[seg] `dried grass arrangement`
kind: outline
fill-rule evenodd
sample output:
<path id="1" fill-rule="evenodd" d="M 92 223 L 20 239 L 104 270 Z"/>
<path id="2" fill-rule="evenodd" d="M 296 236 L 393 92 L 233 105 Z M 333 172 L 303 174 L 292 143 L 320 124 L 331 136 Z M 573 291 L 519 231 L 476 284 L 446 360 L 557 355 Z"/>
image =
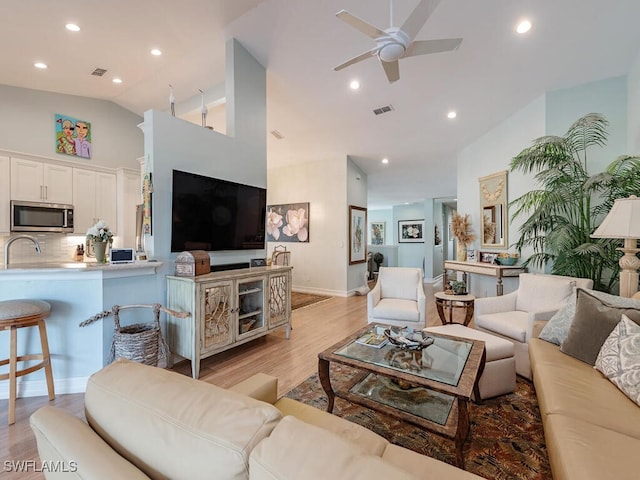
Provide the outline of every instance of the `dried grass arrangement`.
<path id="1" fill-rule="evenodd" d="M 475 240 L 475 236 L 472 231 L 471 226 L 471 222 L 468 214 L 462 215 L 455 211 L 452 217 L 452 233 L 459 243 L 467 247 Z"/>

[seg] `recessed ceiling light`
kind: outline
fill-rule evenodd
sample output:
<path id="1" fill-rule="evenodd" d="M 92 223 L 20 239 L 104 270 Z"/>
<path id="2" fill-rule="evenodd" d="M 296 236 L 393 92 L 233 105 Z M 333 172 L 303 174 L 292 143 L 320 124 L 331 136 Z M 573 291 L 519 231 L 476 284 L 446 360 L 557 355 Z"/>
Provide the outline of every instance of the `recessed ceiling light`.
<path id="1" fill-rule="evenodd" d="M 357 80 L 353 80 L 352 82 L 351 80 L 350 87 L 351 89 L 356 90 L 360 88 L 360 84 Z"/>
<path id="2" fill-rule="evenodd" d="M 69 23 L 65 25 L 65 27 L 66 29 L 73 32 L 77 32 L 80 31 L 80 27 L 77 24 Z"/>
<path id="3" fill-rule="evenodd" d="M 34 63 L 34 67 L 38 68 L 39 69 L 46 69 L 47 67 L 47 65 L 46 64 L 41 62 L 36 62 L 38 63 Z"/>
<path id="4" fill-rule="evenodd" d="M 447 116 L 449 119 L 453 119 L 457 117 L 457 112 L 453 111 L 449 111 L 447 115 Z"/>
<path id="5" fill-rule="evenodd" d="M 120 84 L 122 83 L 122 79 L 118 78 L 114 78 L 113 77 L 112 82 L 116 84 Z"/>
<path id="6" fill-rule="evenodd" d="M 531 29 L 532 25 L 530 21 L 528 20 L 523 20 L 517 25 L 516 29 L 517 33 L 522 34 L 526 33 L 527 32 Z"/>
<path id="7" fill-rule="evenodd" d="M 389 163 L 389 159 L 387 158 L 383 158 L 382 161 L 383 164 L 387 164 Z"/>
<path id="8" fill-rule="evenodd" d="M 158 49 L 152 49 L 150 52 L 151 54 L 155 56 L 159 56 L 162 55 L 162 51 Z"/>

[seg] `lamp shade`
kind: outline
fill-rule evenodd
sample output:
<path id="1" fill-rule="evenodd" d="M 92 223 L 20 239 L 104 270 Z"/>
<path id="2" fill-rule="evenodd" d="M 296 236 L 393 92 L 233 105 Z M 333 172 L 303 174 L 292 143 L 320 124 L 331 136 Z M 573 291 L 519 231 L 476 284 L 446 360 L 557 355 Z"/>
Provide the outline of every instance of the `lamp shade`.
<path id="1" fill-rule="evenodd" d="M 640 199 L 633 195 L 627 198 L 616 199 L 612 208 L 600 225 L 591 236 L 594 238 L 605 238 L 640 239 Z"/>

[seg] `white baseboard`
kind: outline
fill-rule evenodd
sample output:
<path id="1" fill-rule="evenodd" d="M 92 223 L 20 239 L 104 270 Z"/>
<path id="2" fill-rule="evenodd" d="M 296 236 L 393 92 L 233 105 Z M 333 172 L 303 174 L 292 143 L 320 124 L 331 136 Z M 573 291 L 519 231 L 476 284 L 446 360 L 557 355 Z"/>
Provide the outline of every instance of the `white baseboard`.
<path id="1" fill-rule="evenodd" d="M 54 379 L 54 387 L 56 395 L 60 394 L 83 393 L 86 391 L 86 386 L 88 381 L 88 377 L 77 377 L 65 379 Z M 48 395 L 46 380 L 28 381 L 22 381 L 18 378 L 17 385 L 17 397 L 20 398 L 44 396 Z M 0 399 L 9 399 L 9 382 L 7 380 L 0 382 Z"/>
<path id="2" fill-rule="evenodd" d="M 293 286 L 292 289 L 293 292 L 304 293 L 319 295 L 324 295 L 338 297 L 347 297 L 353 295 L 353 293 L 341 291 L 308 287 L 303 287 Z"/>

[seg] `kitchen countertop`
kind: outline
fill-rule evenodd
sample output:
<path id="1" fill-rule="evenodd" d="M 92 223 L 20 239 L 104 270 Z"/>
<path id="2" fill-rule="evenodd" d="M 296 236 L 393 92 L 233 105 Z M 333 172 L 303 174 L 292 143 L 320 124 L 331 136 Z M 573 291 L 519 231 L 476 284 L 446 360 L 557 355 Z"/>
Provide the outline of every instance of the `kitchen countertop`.
<path id="1" fill-rule="evenodd" d="M 150 269 L 154 270 L 162 266 L 164 262 L 152 261 L 137 261 L 132 263 L 116 264 L 89 262 L 53 262 L 31 263 L 21 263 L 9 264 L 9 266 L 0 266 L 0 274 L 16 273 L 48 273 L 71 272 L 88 272 L 92 271 L 97 272 L 114 273 Z"/>

